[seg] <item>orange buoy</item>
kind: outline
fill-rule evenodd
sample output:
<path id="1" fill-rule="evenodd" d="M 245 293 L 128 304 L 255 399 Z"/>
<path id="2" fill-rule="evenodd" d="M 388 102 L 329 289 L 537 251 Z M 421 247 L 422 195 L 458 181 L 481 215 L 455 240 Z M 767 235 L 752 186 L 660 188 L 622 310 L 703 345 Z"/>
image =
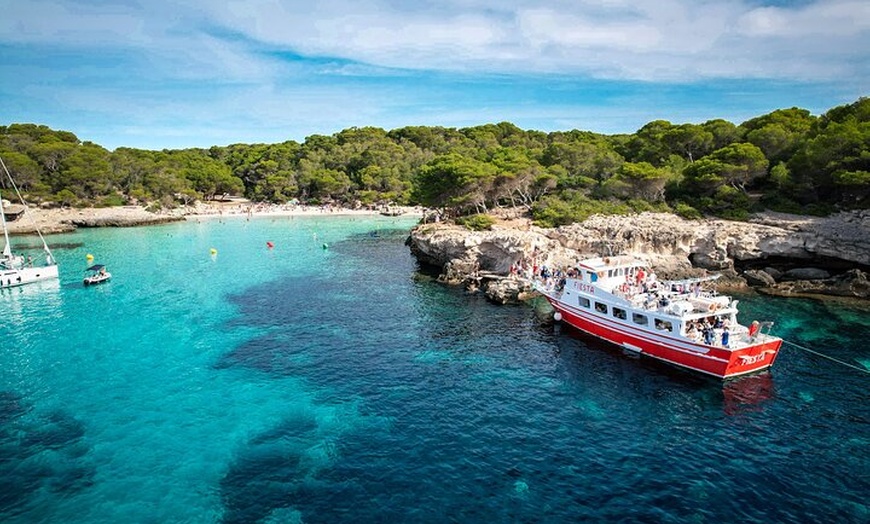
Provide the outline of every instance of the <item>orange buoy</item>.
<path id="1" fill-rule="evenodd" d="M 266 244 L 269 249 L 273 248 L 274 246 L 273 242 L 269 241 L 267 241 Z"/>

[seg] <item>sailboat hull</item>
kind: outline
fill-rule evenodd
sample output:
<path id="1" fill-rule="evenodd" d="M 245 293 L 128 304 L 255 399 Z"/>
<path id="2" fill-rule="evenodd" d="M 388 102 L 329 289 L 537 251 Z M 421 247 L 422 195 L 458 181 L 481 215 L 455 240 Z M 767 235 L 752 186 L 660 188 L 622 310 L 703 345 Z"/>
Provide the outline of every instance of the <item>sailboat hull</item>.
<path id="1" fill-rule="evenodd" d="M 15 269 L 6 269 L 0 270 L 0 288 L 15 287 L 45 280 L 57 279 L 59 275 L 57 265 L 50 265 L 41 267 L 27 267 Z"/>

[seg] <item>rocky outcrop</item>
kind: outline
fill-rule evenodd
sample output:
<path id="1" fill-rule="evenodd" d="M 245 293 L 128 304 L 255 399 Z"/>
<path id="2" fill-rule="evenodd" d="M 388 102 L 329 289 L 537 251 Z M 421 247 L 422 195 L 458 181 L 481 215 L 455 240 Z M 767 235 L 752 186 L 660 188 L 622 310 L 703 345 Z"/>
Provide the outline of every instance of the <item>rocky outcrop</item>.
<path id="1" fill-rule="evenodd" d="M 516 278 L 506 278 L 504 279 L 492 280 L 487 283 L 485 287 L 485 295 L 490 301 L 501 304 L 514 303 L 521 301 L 529 296 L 533 291 L 531 283 L 527 280 Z"/>
<path id="2" fill-rule="evenodd" d="M 135 216 L 118 216 L 96 217 L 83 217 L 70 219 L 69 223 L 76 228 L 81 227 L 132 227 L 146 225 L 153 225 L 186 220 L 182 217 L 166 215 L 159 215 L 148 213 Z"/>
<path id="3" fill-rule="evenodd" d="M 538 266 L 565 267 L 584 257 L 628 253 L 644 255 L 662 278 L 682 278 L 714 271 L 723 275 L 722 283 L 731 287 L 751 285 L 777 290 L 777 294 L 788 294 L 791 290 L 802 295 L 824 293 L 863 298 L 870 298 L 862 277 L 870 267 L 870 211 L 860 211 L 823 218 L 812 218 L 770 213 L 760 215 L 750 222 L 734 222 L 722 220 L 686 220 L 671 214 L 653 213 L 625 216 L 594 216 L 583 222 L 554 229 L 537 228 L 527 223 L 520 227 L 494 227 L 492 231 L 475 232 L 447 223 L 423 224 L 413 230 L 408 241 L 412 251 L 421 261 L 443 268 L 442 280 L 453 284 L 480 284 L 483 289 L 495 286 L 491 299 L 499 301 L 514 294 L 501 292 L 505 283 L 487 284 L 481 274 L 509 275 L 512 265 L 525 263 Z"/>
<path id="4" fill-rule="evenodd" d="M 789 270 L 782 274 L 782 279 L 794 281 L 797 280 L 822 280 L 830 278 L 831 276 L 829 272 L 823 269 L 812 267 L 802 267 Z"/>
<path id="5" fill-rule="evenodd" d="M 79 227 L 127 227 L 158 224 L 169 222 L 184 220 L 183 215 L 172 213 L 153 213 L 139 206 L 124 206 L 120 207 L 72 209 L 54 209 L 28 208 L 23 217 L 7 225 L 10 234 L 21 235 L 34 234 L 37 230 L 44 234 L 60 233 L 73 231 Z"/>
<path id="6" fill-rule="evenodd" d="M 828 257 L 857 263 L 865 266 L 870 266 L 870 210 L 852 212 L 843 212 L 827 217 L 810 217 L 769 212 L 757 215 L 752 222 L 758 225 L 766 225 L 776 229 L 794 233 L 790 241 L 783 242 L 792 246 L 792 251 L 799 253 L 803 252 L 815 257 Z"/>
<path id="7" fill-rule="evenodd" d="M 776 284 L 775 278 L 765 271 L 757 270 L 748 270 L 743 273 L 743 276 L 750 286 L 771 286 Z"/>
<path id="8" fill-rule="evenodd" d="M 867 273 L 857 269 L 852 269 L 843 274 L 826 279 L 808 280 L 797 280 L 778 282 L 772 285 L 759 288 L 761 292 L 772 295 L 791 297 L 797 296 L 802 297 L 811 297 L 821 295 L 849 298 L 861 298 L 870 299 L 870 281 Z"/>

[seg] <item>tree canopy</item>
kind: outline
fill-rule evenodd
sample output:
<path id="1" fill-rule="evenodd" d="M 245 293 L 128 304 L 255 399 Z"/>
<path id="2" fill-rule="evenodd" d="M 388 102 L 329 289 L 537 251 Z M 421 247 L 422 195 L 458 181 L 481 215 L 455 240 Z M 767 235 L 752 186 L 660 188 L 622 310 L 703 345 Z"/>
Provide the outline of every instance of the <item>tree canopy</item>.
<path id="1" fill-rule="evenodd" d="M 74 133 L 34 124 L 0 125 L 0 154 L 30 201 L 63 205 L 114 205 L 133 203 L 170 207 L 228 194 L 243 195 L 253 200 L 279 203 L 294 199 L 375 205 L 389 203 L 446 207 L 453 215 L 475 214 L 500 206 L 526 206 L 540 223 L 553 226 L 593 212 L 621 212 L 654 208 L 740 218 L 757 209 L 826 213 L 842 209 L 867 208 L 870 203 L 870 99 L 862 98 L 851 104 L 836 107 L 817 117 L 801 108 L 779 109 L 738 124 L 719 119 L 696 124 L 654 120 L 632 134 L 605 135 L 579 130 L 544 132 L 521 129 L 508 122 L 463 128 L 412 126 L 387 131 L 376 127 L 351 127 L 329 136 L 312 134 L 301 143 L 292 140 L 274 144 L 237 144 L 200 149 L 152 151 L 124 147 L 109 151 L 100 145 L 80 140 Z"/>

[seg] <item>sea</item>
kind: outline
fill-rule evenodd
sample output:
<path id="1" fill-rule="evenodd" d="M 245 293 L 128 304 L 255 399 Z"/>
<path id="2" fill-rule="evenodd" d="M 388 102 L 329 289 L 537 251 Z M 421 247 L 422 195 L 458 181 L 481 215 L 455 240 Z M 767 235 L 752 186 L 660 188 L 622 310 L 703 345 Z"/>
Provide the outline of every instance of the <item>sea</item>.
<path id="1" fill-rule="evenodd" d="M 555 322 L 543 301 L 509 306 L 491 305 L 483 296 L 437 283 L 431 268 L 421 267 L 405 244 L 414 217 L 214 217 L 151 227 L 94 229 L 47 237 L 61 268 L 61 280 L 2 291 L 0 300 L 0 523 L 547 523 L 554 522 L 743 523 L 870 522 L 870 319 L 867 308 L 830 301 L 740 296 L 741 321 L 771 320 L 774 333 L 787 340 L 771 372 L 723 382 L 680 371 L 580 334 Z M 104 263 L 113 276 L 106 284 L 83 287 L 84 270 L 92 263 Z M 39 253 L 39 239 L 14 237 L 17 248 Z"/>

